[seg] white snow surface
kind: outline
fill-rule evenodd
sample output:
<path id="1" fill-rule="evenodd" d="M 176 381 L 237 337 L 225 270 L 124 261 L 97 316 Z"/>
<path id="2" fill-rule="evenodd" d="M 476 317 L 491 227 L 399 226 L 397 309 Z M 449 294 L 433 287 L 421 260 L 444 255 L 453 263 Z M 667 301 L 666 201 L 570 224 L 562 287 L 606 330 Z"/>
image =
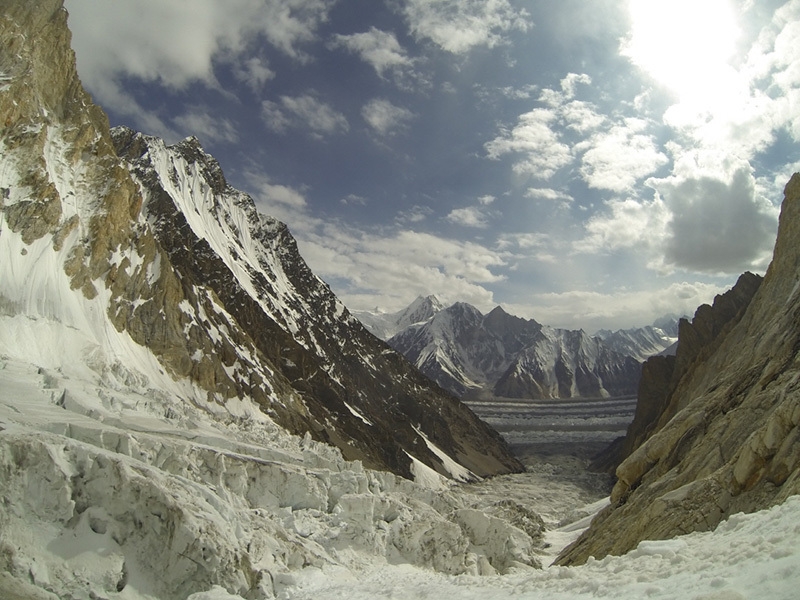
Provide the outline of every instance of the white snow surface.
<path id="1" fill-rule="evenodd" d="M 156 364 L 130 354 L 131 370 L 118 353 L 110 364 L 81 331 L 42 317 L 7 315 L 0 317 L 0 471 L 3 475 L 0 510 L 0 592 L 34 590 L 57 597 L 125 599 L 184 598 L 195 600 L 362 598 L 440 598 L 458 595 L 459 599 L 540 598 L 627 598 L 766 599 L 795 598 L 800 579 L 800 496 L 755 515 L 734 515 L 714 531 L 663 541 L 646 541 L 625 557 L 610 557 L 579 567 L 534 568 L 537 559 L 546 565 L 585 528 L 606 500 L 581 505 L 582 496 L 547 487 L 536 473 L 506 476 L 462 486 L 437 477 L 437 491 L 343 461 L 336 449 L 288 435 L 245 401 L 213 415 L 189 386 L 176 381 L 166 392 Z M 548 526 L 546 551 L 536 550 L 521 530 L 489 514 L 490 505 L 516 495 L 541 514 Z"/>

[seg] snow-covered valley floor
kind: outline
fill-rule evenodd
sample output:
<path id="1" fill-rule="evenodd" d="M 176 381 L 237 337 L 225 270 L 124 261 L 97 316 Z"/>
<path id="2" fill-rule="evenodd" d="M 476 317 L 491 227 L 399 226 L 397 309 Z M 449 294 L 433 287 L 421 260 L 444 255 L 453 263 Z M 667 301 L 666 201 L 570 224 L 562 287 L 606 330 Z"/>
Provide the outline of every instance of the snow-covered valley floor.
<path id="1" fill-rule="evenodd" d="M 237 600 L 241 598 L 324 599 L 433 599 L 459 596 L 459 600 L 513 598 L 691 598 L 713 600 L 796 598 L 800 582 L 800 497 L 755 515 L 735 515 L 713 532 L 643 543 L 628 556 L 608 558 L 579 567 L 547 567 L 561 548 L 575 538 L 605 501 L 609 479 L 585 472 L 586 449 L 599 440 L 584 435 L 581 446 L 553 438 L 553 453 L 542 452 L 541 427 L 531 425 L 529 444 L 515 439 L 529 472 L 475 483 L 425 488 L 342 461 L 336 451 L 310 441 L 287 435 L 245 402 L 221 407 L 206 406 L 196 391 L 170 380 L 149 358 L 121 338 L 115 341 L 117 358 L 107 356 L 77 331 L 48 321 L 19 316 L 0 317 L 0 590 L 8 598 L 63 598 Z M 528 547 L 504 525 L 481 517 L 483 510 L 508 501 L 539 514 L 546 525 L 545 549 Z M 464 537 L 443 515 L 456 515 L 461 526 L 473 529 L 471 541 L 479 559 L 472 567 L 456 560 Z M 546 567 L 539 570 L 523 563 L 530 552 Z M 485 565 L 487 556 L 494 565 L 505 565 L 503 576 Z M 570 432 L 582 429 L 571 420 Z"/>

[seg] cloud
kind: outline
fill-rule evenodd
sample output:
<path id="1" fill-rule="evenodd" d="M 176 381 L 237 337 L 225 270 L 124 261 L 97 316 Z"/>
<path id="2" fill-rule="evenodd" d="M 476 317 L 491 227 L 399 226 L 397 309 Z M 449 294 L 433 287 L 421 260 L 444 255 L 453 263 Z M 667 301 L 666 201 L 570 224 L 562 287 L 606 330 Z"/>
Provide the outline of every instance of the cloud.
<path id="1" fill-rule="evenodd" d="M 484 309 L 493 307 L 492 292 L 485 286 L 504 280 L 494 271 L 506 265 L 506 254 L 469 241 L 462 241 L 411 230 L 401 224 L 391 231 L 384 228 L 362 229 L 345 222 L 308 218 L 295 221 L 291 226 L 302 255 L 315 273 L 329 282 L 350 309 L 372 309 L 377 306 L 387 310 L 397 310 L 407 305 L 418 295 L 436 294 L 439 298 L 465 301 Z"/>
<path id="2" fill-rule="evenodd" d="M 594 291 L 580 290 L 558 293 L 533 294 L 527 304 L 503 304 L 509 312 L 553 326 L 572 328 L 582 327 L 591 333 L 602 328 L 618 329 L 651 324 L 659 317 L 670 314 L 692 316 L 699 305 L 712 302 L 715 295 L 722 293 L 728 288 L 716 284 L 697 282 L 677 282 L 662 286 L 656 286 L 646 289 L 620 289 L 606 293 Z"/>
<path id="3" fill-rule="evenodd" d="M 281 96 L 280 102 L 264 101 L 262 105 L 262 114 L 268 127 L 277 132 L 284 132 L 290 128 L 306 128 L 318 135 L 328 135 L 349 131 L 349 124 L 345 116 L 309 94 L 298 96 Z"/>
<path id="4" fill-rule="evenodd" d="M 408 56 L 405 50 L 398 41 L 394 33 L 383 31 L 373 26 L 366 32 L 347 35 L 338 34 L 334 36 L 331 46 L 344 48 L 357 55 L 365 62 L 372 66 L 379 77 L 383 79 L 392 79 L 399 88 L 410 89 L 417 85 L 428 87 L 429 83 L 415 70 L 416 60 Z"/>
<path id="5" fill-rule="evenodd" d="M 423 221 L 435 212 L 430 207 L 418 205 L 414 205 L 408 210 L 398 213 L 395 219 L 396 222 L 401 224 L 406 223 L 418 223 Z"/>
<path id="6" fill-rule="evenodd" d="M 770 202 L 757 196 L 755 180 L 747 166 L 743 165 L 729 174 L 682 176 L 673 175 L 663 179 L 651 179 L 646 183 L 656 191 L 652 200 L 642 201 L 632 198 L 610 200 L 605 203 L 605 212 L 594 215 L 585 225 L 586 237 L 572 245 L 577 252 L 591 254 L 635 248 L 651 267 L 667 274 L 677 269 L 690 272 L 714 274 L 738 274 L 746 270 L 763 271 L 769 262 L 777 224 L 777 211 Z"/>
<path id="7" fill-rule="evenodd" d="M 243 60 L 237 62 L 234 66 L 234 73 L 237 79 L 247 84 L 256 93 L 260 92 L 268 81 L 272 80 L 277 74 L 270 68 L 267 60 L 257 56 L 252 56 Z"/>
<path id="8" fill-rule="evenodd" d="M 588 148 L 582 157 L 581 175 L 590 187 L 618 192 L 630 191 L 638 181 L 651 174 L 669 162 L 668 157 L 658 149 L 654 137 L 641 133 L 647 127 L 647 123 L 640 119 L 629 118 L 605 131 L 597 132 L 579 145 L 579 149 Z"/>
<path id="9" fill-rule="evenodd" d="M 763 270 L 770 258 L 777 225 L 776 214 L 771 204 L 760 200 L 755 193 L 755 180 L 747 167 L 741 167 L 727 180 L 709 176 L 680 179 L 675 177 L 650 182 L 671 212 L 664 251 L 664 263 L 692 271 L 716 273 L 738 273 L 747 269 Z"/>
<path id="10" fill-rule="evenodd" d="M 397 106 L 385 99 L 372 99 L 362 109 L 361 113 L 363 118 L 373 131 L 382 137 L 390 136 L 407 126 L 407 122 L 413 119 L 414 115 L 411 111 L 403 107 Z"/>
<path id="11" fill-rule="evenodd" d="M 132 78 L 160 85 L 169 90 L 185 89 L 191 83 L 199 82 L 211 87 L 218 87 L 214 71 L 215 60 L 230 63 L 262 80 L 270 75 L 265 63 L 256 66 L 249 54 L 258 39 L 264 39 L 273 47 L 296 60 L 309 59 L 301 47 L 316 39 L 316 30 L 327 17 L 331 4 L 325 0 L 233 0 L 223 3 L 212 0 L 193 0 L 190 8 L 184 3 L 143 0 L 133 2 L 110 0 L 98 3 L 91 0 L 66 0 L 81 80 L 101 104 L 120 113 L 134 117 L 137 122 L 167 130 L 165 126 L 122 90 L 122 80 Z"/>
<path id="12" fill-rule="evenodd" d="M 537 188 L 531 187 L 526 191 L 525 196 L 529 198 L 546 200 L 551 201 L 562 201 L 566 203 L 570 203 L 574 200 L 570 194 L 550 188 Z"/>
<path id="13" fill-rule="evenodd" d="M 558 119 L 558 113 L 551 109 L 538 108 L 520 115 L 516 126 L 510 130 L 501 130 L 500 135 L 483 145 L 490 159 L 498 159 L 506 154 L 523 155 L 522 159 L 518 160 L 513 167 L 516 172 L 530 175 L 539 179 L 548 179 L 559 169 L 571 163 L 573 159 L 569 146 L 562 142 L 559 135 L 552 126 Z"/>
<path id="14" fill-rule="evenodd" d="M 366 206 L 368 202 L 367 198 L 354 194 L 349 194 L 340 200 L 340 204 L 349 206 L 351 205 Z"/>
<path id="15" fill-rule="evenodd" d="M 313 222 L 306 213 L 307 209 L 307 203 L 303 192 L 286 185 L 275 183 L 269 176 L 254 170 L 246 170 L 244 174 L 244 178 L 248 185 L 248 191 L 256 203 L 260 211 L 293 226 L 305 227 L 308 222 Z"/>
<path id="16" fill-rule="evenodd" d="M 631 198 L 613 199 L 604 203 L 605 211 L 593 215 L 585 225 L 586 237 L 574 243 L 573 247 L 578 253 L 595 254 L 629 248 L 635 248 L 648 253 L 652 247 L 659 247 L 666 236 L 666 225 L 671 215 L 659 196 L 649 201 L 641 201 Z"/>
<path id="17" fill-rule="evenodd" d="M 174 121 L 186 135 L 196 135 L 205 142 L 220 142 L 235 143 L 239 138 L 238 133 L 234 125 L 227 119 L 216 115 L 212 116 L 206 109 L 196 107 L 187 112 L 175 118 Z"/>
<path id="18" fill-rule="evenodd" d="M 527 31 L 531 24 L 528 13 L 523 9 L 515 9 L 508 0 L 407 0 L 404 11 L 411 33 L 419 39 L 428 39 L 443 49 L 454 54 L 463 54 L 478 46 L 494 47 L 506 41 L 506 35 L 512 31 Z"/>
<path id="19" fill-rule="evenodd" d="M 445 218 L 452 223 L 466 227 L 481 228 L 486 228 L 488 225 L 488 219 L 486 214 L 478 207 L 467 207 L 465 208 L 453 209 Z"/>
<path id="20" fill-rule="evenodd" d="M 567 128 L 579 134 L 583 134 L 599 128 L 607 121 L 607 117 L 599 113 L 597 108 L 594 104 L 587 102 L 574 100 L 560 106 L 560 112 L 562 120 Z"/>

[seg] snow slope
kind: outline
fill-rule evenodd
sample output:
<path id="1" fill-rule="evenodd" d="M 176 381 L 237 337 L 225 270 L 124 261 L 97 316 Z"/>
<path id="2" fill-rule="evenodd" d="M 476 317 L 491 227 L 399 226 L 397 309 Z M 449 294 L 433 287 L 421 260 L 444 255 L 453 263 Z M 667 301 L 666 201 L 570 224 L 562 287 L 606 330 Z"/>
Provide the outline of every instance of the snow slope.
<path id="1" fill-rule="evenodd" d="M 800 497 L 761 513 L 733 516 L 714 532 L 643 544 L 625 557 L 610 557 L 579 567 L 535 568 L 539 561 L 547 563 L 584 528 L 606 501 L 582 508 L 579 497 L 563 494 L 564 509 L 556 510 L 561 490 L 552 494 L 534 474 L 509 475 L 477 484 L 455 484 L 440 477 L 436 491 L 344 461 L 336 449 L 287 434 L 246 402 L 227 407 L 227 416 L 211 416 L 190 388 L 172 390 L 190 397 L 182 398 L 153 390 L 146 375 L 102 360 L 86 363 L 92 347 L 83 333 L 49 320 L 4 316 L 0 333 L 0 471 L 3 481 L 0 514 L 0 593 L 4 597 L 236 600 L 247 598 L 441 598 L 456 594 L 465 599 L 522 598 L 793 598 L 800 576 Z M 8 354 L 59 343 L 63 349 L 34 364 Z M 537 539 L 535 508 L 546 517 L 545 550 Z M 559 527 L 558 520 L 567 510 L 574 515 Z"/>
<path id="2" fill-rule="evenodd" d="M 529 535 L 500 519 L 476 541 L 473 524 L 489 509 L 476 498 L 456 494 L 448 481 L 425 466 L 431 489 L 385 472 L 364 470 L 358 462 L 346 462 L 335 448 L 288 434 L 245 399 L 214 411 L 191 386 L 175 384 L 168 393 L 150 385 L 159 375 L 128 369 L 125 360 L 108 363 L 91 352 L 96 346 L 81 332 L 48 319 L 6 315 L 0 322 L 0 471 L 3 481 L 0 514 L 0 569 L 9 581 L 0 580 L 0 592 L 33 586 L 61 597 L 148 598 L 182 598 L 217 585 L 250 598 L 272 598 L 308 567 L 356 570 L 371 561 L 414 564 L 456 574 L 536 567 L 536 545 Z M 21 357 L 32 349 L 58 345 L 60 352 L 38 355 L 35 364 Z"/>
<path id="3" fill-rule="evenodd" d="M 642 542 L 637 549 L 622 557 L 610 557 L 579 567 L 554 567 L 532 574 L 482 578 L 450 577 L 406 566 L 390 566 L 370 571 L 357 577 L 327 570 L 311 573 L 281 597 L 294 600 L 319 599 L 389 599 L 396 600 L 457 597 L 462 600 L 495 600 L 513 598 L 533 600 L 560 600 L 587 598 L 616 600 L 692 598 L 698 600 L 788 600 L 797 597 L 797 587 L 800 580 L 800 497 L 792 497 L 784 504 L 758 513 L 733 515 L 713 533 L 694 534 L 666 541 Z"/>

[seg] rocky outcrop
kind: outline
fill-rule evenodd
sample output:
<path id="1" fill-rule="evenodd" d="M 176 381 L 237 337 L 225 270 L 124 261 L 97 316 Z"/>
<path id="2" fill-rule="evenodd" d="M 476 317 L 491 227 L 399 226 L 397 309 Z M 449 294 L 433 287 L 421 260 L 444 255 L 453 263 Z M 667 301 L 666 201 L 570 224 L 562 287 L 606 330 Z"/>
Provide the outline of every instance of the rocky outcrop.
<path id="1" fill-rule="evenodd" d="M 456 477 L 452 464 L 462 465 L 458 477 L 503 473 L 522 469 L 498 434 L 480 421 L 468 408 L 418 373 L 397 353 L 369 334 L 304 262 L 286 225 L 257 213 L 252 198 L 229 187 L 218 163 L 204 152 L 194 137 L 168 149 L 161 141 L 122 129 L 111 135 L 107 119 L 80 86 L 61 0 L 34 2 L 8 0 L 0 17 L 0 119 L 5 124 L 0 133 L 0 230 L 5 248 L 13 248 L 0 290 L 0 307 L 7 311 L 52 319 L 90 334 L 105 355 L 113 358 L 115 336 L 124 335 L 153 354 L 166 374 L 196 386 L 212 413 L 244 398 L 255 400 L 264 412 L 290 431 L 338 446 L 346 458 L 412 478 L 422 465 L 446 477 Z"/>
<path id="2" fill-rule="evenodd" d="M 643 443 L 651 435 L 674 415 L 676 406 L 673 402 L 678 386 L 682 380 L 693 368 L 696 362 L 701 362 L 715 350 L 722 334 L 736 324 L 740 320 L 762 280 L 760 276 L 747 272 L 741 276 L 734 287 L 726 293 L 716 296 L 712 305 L 703 304 L 698 308 L 692 321 L 681 319 L 678 325 L 678 340 L 675 355 L 662 355 L 652 356 L 643 363 L 637 397 L 636 412 L 624 438 L 613 443 L 609 448 L 594 459 L 591 469 L 614 473 L 619 464 Z"/>
<path id="3" fill-rule="evenodd" d="M 800 493 L 800 260 L 800 174 L 795 174 L 786 185 L 773 259 L 763 281 L 742 314 L 736 317 L 757 280 L 745 275 L 742 290 L 733 292 L 727 299 L 734 300 L 722 311 L 733 316 L 725 325 L 715 318 L 705 322 L 702 315 L 714 309 L 702 309 L 697 326 L 683 326 L 680 337 L 689 340 L 682 365 L 677 355 L 675 369 L 685 371 L 654 425 L 654 433 L 617 468 L 617 482 L 611 495 L 611 505 L 597 516 L 588 530 L 556 561 L 563 565 L 583 563 L 589 556 L 625 553 L 644 539 L 662 539 L 685 533 L 713 528 L 731 513 L 755 511 L 783 501 L 787 496 Z"/>

